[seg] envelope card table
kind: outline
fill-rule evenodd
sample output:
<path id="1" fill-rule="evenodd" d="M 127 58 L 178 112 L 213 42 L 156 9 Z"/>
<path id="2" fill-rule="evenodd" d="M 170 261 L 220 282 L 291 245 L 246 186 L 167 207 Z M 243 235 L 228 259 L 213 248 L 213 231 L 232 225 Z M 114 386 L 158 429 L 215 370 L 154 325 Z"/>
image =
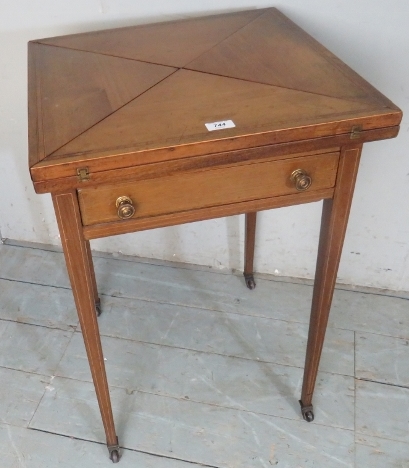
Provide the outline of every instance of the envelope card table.
<path id="1" fill-rule="evenodd" d="M 96 238 L 239 214 L 246 215 L 245 261 L 244 274 L 247 287 L 254 289 L 253 260 L 257 211 L 324 200 L 302 392 L 300 402 L 302 415 L 306 421 L 314 420 L 312 398 L 363 142 L 396 137 L 402 115 L 396 106 L 325 48 L 276 9 L 268 8 L 36 40 L 29 43 L 29 167 L 36 193 L 51 193 L 68 270 L 107 440 L 111 461 L 118 462 L 120 454 L 111 405 L 97 320 L 100 308 L 89 241 Z"/>

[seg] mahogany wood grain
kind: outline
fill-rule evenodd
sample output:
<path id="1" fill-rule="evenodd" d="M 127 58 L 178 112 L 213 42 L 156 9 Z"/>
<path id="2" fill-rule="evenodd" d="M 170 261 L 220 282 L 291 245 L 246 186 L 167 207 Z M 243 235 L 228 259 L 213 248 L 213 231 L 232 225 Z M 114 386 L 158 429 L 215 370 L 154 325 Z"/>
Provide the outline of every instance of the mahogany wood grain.
<path id="1" fill-rule="evenodd" d="M 340 146 L 351 142 L 350 133 L 336 136 L 331 136 L 271 145 L 260 146 L 253 148 L 201 155 L 197 155 L 198 146 L 190 146 L 192 153 L 190 157 L 183 153 L 183 157 L 145 164 L 132 165 L 132 154 L 122 155 L 119 162 L 112 158 L 103 158 L 92 160 L 83 159 L 76 161 L 67 161 L 62 165 L 57 166 L 39 164 L 32 169 L 32 174 L 34 186 L 37 193 L 46 193 L 56 191 L 130 180 L 140 180 L 158 175 L 168 175 L 181 171 L 218 166 L 252 160 L 274 157 L 278 158 L 287 157 L 296 157 L 309 154 L 334 151 Z M 397 137 L 400 128 L 396 126 L 361 132 L 354 141 L 360 143 Z M 76 168 L 87 166 L 90 170 L 89 181 L 80 182 L 76 173 Z M 50 176 L 49 180 L 40 179 Z M 168 154 L 173 154 L 171 147 Z M 61 175 L 65 176 L 60 178 L 53 178 Z M 115 168 L 117 164 L 124 166 Z"/>
<path id="2" fill-rule="evenodd" d="M 84 239 L 76 192 L 53 194 L 53 201 L 67 268 L 71 284 L 82 332 L 94 384 L 107 440 L 107 446 L 117 445 L 117 438 L 115 430 L 102 350 L 98 325 L 95 309 L 95 297 L 94 282 L 88 247 L 88 242 Z"/>
<path id="3" fill-rule="evenodd" d="M 255 242 L 256 228 L 257 212 L 250 212 L 245 214 L 245 252 L 244 271 L 244 275 L 252 275 L 254 271 L 254 258 Z"/>
<path id="4" fill-rule="evenodd" d="M 295 36 L 301 36 L 305 42 L 308 42 L 312 48 L 321 54 L 334 67 L 341 71 L 343 75 L 349 78 L 351 83 L 363 89 L 370 95 L 373 100 L 377 100 L 380 105 L 385 105 L 392 109 L 399 111 L 398 107 L 382 93 L 356 72 L 325 47 L 319 42 L 281 12 L 276 9 L 276 15 L 286 22 L 289 28 Z"/>
<path id="5" fill-rule="evenodd" d="M 80 181 L 78 175 L 48 181 L 34 182 L 37 193 L 46 193 L 62 187 L 75 188 L 81 189 L 99 185 L 103 183 L 111 184 L 117 182 L 135 181 L 153 178 L 202 169 L 209 169 L 213 167 L 222 168 L 233 164 L 237 166 L 250 163 L 278 160 L 340 151 L 340 147 L 325 145 L 325 148 L 320 148 L 305 141 L 303 145 L 296 144 L 270 145 L 243 150 L 239 150 L 205 155 L 141 165 L 121 169 L 101 171 L 95 173 L 91 173 L 86 181 Z M 302 148 L 308 150 L 300 152 L 296 150 Z M 309 151 L 309 147 L 314 148 Z M 313 139 L 312 143 L 317 142 Z"/>
<path id="6" fill-rule="evenodd" d="M 59 148 L 131 101 L 174 72 L 175 68 L 156 65 L 115 57 L 37 44 L 37 76 L 41 95 L 43 126 L 43 135 L 46 157 Z"/>
<path id="7" fill-rule="evenodd" d="M 362 126 L 362 132 L 399 125 L 402 115 L 397 107 L 321 45 L 274 8 L 118 29 L 41 40 L 29 46 L 29 100 L 32 110 L 30 120 L 30 163 L 33 179 L 37 182 L 74 175 L 86 160 L 92 171 L 104 171 L 160 161 L 286 142 L 349 134 L 354 125 Z M 216 133 L 206 131 L 204 123 L 232 118 L 237 127 Z M 195 65 L 199 71 L 192 71 L 182 67 Z M 217 67 L 210 75 L 207 67 Z M 144 62 L 156 60 L 157 64 Z"/>
<path id="8" fill-rule="evenodd" d="M 234 138 L 246 139 L 248 135 L 267 133 L 273 134 L 291 128 L 304 128 L 306 132 L 305 138 L 349 132 L 353 125 L 347 121 L 352 117 L 359 125 L 359 118 L 366 117 L 362 127 L 368 129 L 385 125 L 382 123 L 392 116 L 396 125 L 396 113 L 371 102 L 354 101 L 330 97 L 289 89 L 180 69 L 164 80 L 57 150 L 49 159 L 55 160 L 77 154 L 87 154 L 87 157 L 95 157 L 106 151 L 113 153 L 129 151 L 151 150 L 196 143 L 200 144 L 218 139 Z M 236 127 L 214 132 L 208 132 L 205 123 L 231 119 Z M 342 123 L 347 126 L 342 132 Z"/>
<path id="9" fill-rule="evenodd" d="M 352 119 L 345 119 L 340 122 L 329 121 L 325 123 L 284 129 L 276 132 L 263 132 L 234 137 L 205 141 L 199 144 L 195 143 L 180 145 L 171 145 L 155 149 L 135 151 L 127 149 L 115 150 L 108 150 L 95 153 L 81 153 L 74 155 L 66 156 L 61 159 L 46 159 L 36 164 L 31 170 L 33 176 L 37 180 L 44 180 L 66 176 L 68 171 L 70 175 L 76 174 L 76 169 L 86 166 L 96 172 L 106 169 L 117 169 L 141 164 L 145 164 L 225 151 L 229 151 L 288 142 L 297 142 L 317 138 L 338 136 L 349 141 L 352 128 L 356 125 L 377 129 L 371 135 L 371 141 L 384 139 L 376 133 L 393 128 L 391 132 L 396 136 L 399 129 L 398 125 L 401 119 L 396 117 L 396 113 L 383 114 L 381 121 L 384 128 L 379 129 L 380 121 L 363 113 Z"/>
<path id="10" fill-rule="evenodd" d="M 312 46 L 307 34 L 301 29 L 297 28 L 275 9 L 271 9 L 202 55 L 185 66 L 185 68 L 217 75 L 242 79 L 248 81 L 268 84 L 316 94 L 348 99 L 369 101 L 373 99 L 372 92 L 363 86 L 351 86 L 351 80 L 342 70 L 334 66 L 320 50 Z"/>
<path id="11" fill-rule="evenodd" d="M 90 284 L 93 292 L 94 300 L 95 304 L 100 303 L 100 299 L 99 297 L 97 285 L 94 268 L 92 256 L 91 248 L 89 240 L 86 240 L 85 243 L 86 254 L 88 258 L 89 269 L 90 275 Z"/>
<path id="12" fill-rule="evenodd" d="M 208 50 L 262 14 L 267 10 L 259 9 L 187 19 L 113 29 L 38 40 L 42 43 L 71 49 L 84 50 L 106 55 L 131 59 L 174 67 L 182 67 L 187 63 Z"/>
<path id="13" fill-rule="evenodd" d="M 220 169 L 210 169 L 139 181 L 135 183 L 126 183 L 109 186 L 88 188 L 78 190 L 83 225 L 85 226 L 118 220 L 116 201 L 120 196 L 127 196 L 134 202 L 136 218 L 146 217 L 238 202 L 254 199 L 285 195 L 297 192 L 295 185 L 289 178 L 295 169 L 304 169 L 313 181 L 310 190 L 317 190 L 334 187 L 339 154 L 335 152 L 321 155 L 307 156 L 292 159 L 233 166 Z"/>
<path id="14" fill-rule="evenodd" d="M 84 226 L 83 231 L 86 239 L 93 239 L 115 235 L 128 233 L 161 227 L 169 226 L 216 218 L 242 214 L 253 211 L 258 211 L 295 205 L 299 204 L 319 201 L 327 198 L 331 198 L 333 194 L 333 188 L 328 188 L 300 193 L 259 199 L 192 210 L 138 219 L 130 219 L 126 221 L 118 221 L 88 226 Z"/>
<path id="15" fill-rule="evenodd" d="M 363 142 L 396 137 L 403 114 L 394 104 L 309 35 L 274 8 L 270 8 L 44 39 L 30 43 L 28 49 L 29 167 L 37 193 L 51 192 L 69 274 L 110 452 L 118 449 L 95 309 L 98 294 L 89 240 L 102 237 L 246 213 L 245 273 L 253 273 L 257 211 L 324 200 L 320 239 L 301 401 L 305 411 L 311 404 Z M 132 197 L 136 207 L 135 218 L 118 220 L 115 203 L 117 198 L 124 195 Z M 290 173 L 296 169 L 303 169 L 314 179 L 311 188 L 299 194 L 290 182 Z M 234 127 L 213 132 L 208 131 L 204 123 L 233 119 Z M 80 169 L 87 177 L 77 177 Z"/>
<path id="16" fill-rule="evenodd" d="M 315 279 L 314 286 L 308 340 L 301 400 L 303 405 L 307 407 L 311 405 L 313 393 L 329 315 L 346 229 L 358 170 L 362 145 L 343 147 L 341 153 L 336 184 L 333 199 L 324 200 Z"/>
<path id="17" fill-rule="evenodd" d="M 29 157 L 29 167 L 33 167 L 37 163 L 45 157 L 42 138 L 39 137 L 43 132 L 42 118 L 41 99 L 39 95 L 39 84 L 37 67 L 38 51 L 38 44 L 34 43 L 28 43 L 28 135 Z"/>

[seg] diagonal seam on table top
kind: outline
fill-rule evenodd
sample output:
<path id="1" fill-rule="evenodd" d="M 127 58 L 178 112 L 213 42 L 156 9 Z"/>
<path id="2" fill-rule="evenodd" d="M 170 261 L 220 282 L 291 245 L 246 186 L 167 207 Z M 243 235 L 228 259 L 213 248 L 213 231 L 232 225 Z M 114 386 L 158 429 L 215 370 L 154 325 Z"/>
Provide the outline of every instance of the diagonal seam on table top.
<path id="1" fill-rule="evenodd" d="M 171 67 L 180 69 L 184 68 L 185 64 L 181 65 L 171 65 L 139 58 L 127 57 L 111 53 L 103 52 L 75 46 L 71 45 L 62 45 L 49 42 L 53 39 L 58 40 L 66 37 L 70 37 L 70 35 L 65 36 L 58 36 L 54 38 L 48 38 L 35 40 L 31 42 L 45 46 L 51 46 L 63 49 L 75 50 L 83 52 L 87 52 L 124 59 L 133 60 L 149 64 Z M 210 18 L 218 18 L 218 13 L 213 15 L 207 15 L 200 17 L 189 17 L 182 20 L 174 20 L 155 23 L 151 23 L 112 29 L 100 30 L 89 32 L 75 34 L 72 36 L 85 36 L 107 32 L 122 31 L 140 28 L 165 25 L 179 22 Z M 254 18 L 250 19 L 247 23 L 239 27 L 222 39 L 211 46 L 207 51 L 199 53 L 195 58 L 189 60 L 187 63 L 189 63 L 223 42 L 225 40 L 239 31 L 267 12 L 276 8 L 260 8 L 260 13 Z M 231 16 L 253 12 L 254 10 L 241 10 L 226 14 Z"/>
<path id="2" fill-rule="evenodd" d="M 193 62 L 202 56 L 211 53 L 211 51 L 241 32 L 244 29 L 251 28 L 253 23 L 263 18 L 278 17 L 280 21 L 291 24 L 293 33 L 297 36 L 307 40 L 310 45 L 323 60 L 332 64 L 348 82 L 353 82 L 360 89 L 364 90 L 363 84 L 354 82 L 351 78 L 345 74 L 331 53 L 325 49 L 323 54 L 323 48 L 317 48 L 316 41 L 298 27 L 293 25 L 291 21 L 274 8 L 260 10 L 257 16 L 249 20 L 243 25 L 232 32 L 201 54 L 197 56 L 182 67 L 173 67 L 179 69 L 192 70 L 203 73 L 212 74 L 219 76 L 278 87 L 285 89 L 314 94 L 318 96 L 322 96 L 337 99 L 343 99 L 350 102 L 365 103 L 365 98 L 359 99 L 348 96 L 341 96 L 330 93 L 321 93 L 293 86 L 284 86 L 279 83 L 260 80 L 252 80 L 247 77 L 234 76 L 235 74 L 213 72 L 199 69 L 189 68 L 189 64 Z M 79 49 L 71 46 L 50 44 L 45 40 L 39 40 L 35 42 L 42 47 L 52 47 L 75 51 L 86 54 L 93 54 L 101 56 L 107 56 L 116 59 L 148 64 L 154 66 L 163 66 L 168 67 L 171 65 L 164 65 L 156 62 L 141 60 L 134 58 L 126 57 L 95 51 L 91 48 Z M 45 153 L 46 157 L 51 155 L 70 142 L 108 117 L 128 103 L 132 102 L 133 98 L 107 114 L 101 119 L 96 120 L 91 126 L 87 125 L 82 132 L 78 132 L 71 138 L 65 140 L 63 144 L 54 146 L 51 152 L 49 147 Z M 135 28 L 131 26 L 127 28 L 121 28 L 119 30 Z M 151 88 L 147 88 L 144 92 L 148 91 Z M 159 27 L 162 23 L 156 23 Z M 331 63 L 335 60 L 335 64 Z M 138 97 L 138 93 L 134 99 Z"/>
<path id="3" fill-rule="evenodd" d="M 85 131 L 80 135 L 68 142 L 57 150 L 49 155 L 46 159 L 50 160 L 62 158 L 66 155 L 60 154 L 55 154 L 63 148 L 71 143 L 95 127 L 102 122 L 112 117 L 123 108 L 133 104 L 146 95 L 144 94 L 155 92 L 155 88 L 171 77 L 177 72 L 181 72 L 185 69 L 177 70 L 160 82 L 153 86 L 151 88 L 123 106 L 119 109 L 103 119 Z M 282 90 L 283 89 L 291 93 L 300 93 L 300 94 L 327 98 L 336 101 L 350 103 L 350 100 L 331 96 L 323 96 L 300 90 L 288 89 L 273 85 L 261 83 L 253 83 L 263 87 Z M 356 105 L 362 108 L 360 112 L 367 111 L 375 111 L 379 109 L 379 106 L 374 103 L 367 103 L 360 101 L 352 101 Z M 356 109 L 352 111 L 341 111 L 331 114 L 335 117 L 341 115 L 352 115 L 358 111 Z M 186 72 L 193 73 L 200 75 L 217 76 L 219 75 L 209 74 L 201 72 L 186 70 Z M 227 80 L 235 80 L 233 81 L 252 83 L 248 81 L 229 77 L 221 77 Z M 116 149 L 123 148 L 130 148 L 133 146 L 127 145 L 119 146 L 115 146 Z M 85 151 L 84 149 L 83 154 L 98 152 L 98 150 Z M 271 124 L 266 124 L 264 125 L 258 125 L 257 128 L 267 127 Z M 78 152 L 66 153 L 70 155 L 78 154 Z"/>
<path id="4" fill-rule="evenodd" d="M 161 82 L 165 80 L 179 70 L 177 69 L 171 73 L 167 76 L 147 89 L 143 92 L 114 111 L 97 122 L 89 127 L 85 130 L 61 146 L 51 153 L 47 155 L 42 160 L 53 159 L 53 157 L 52 156 L 62 148 L 70 143 L 94 127 L 114 114 L 118 111 L 132 102 L 137 99 L 144 94 L 149 91 Z"/>
<path id="5" fill-rule="evenodd" d="M 52 156 L 62 148 L 70 143 L 103 121 L 107 119 L 120 110 L 150 91 L 155 87 L 181 69 L 177 67 L 174 71 L 139 94 L 99 120 L 70 139 L 50 153 L 45 155 L 41 160 L 52 159 L 60 156 Z M 196 70 L 191 70 L 188 68 L 183 68 L 183 69 L 203 74 L 223 77 L 229 79 L 264 85 L 274 88 L 278 88 L 308 94 L 326 97 L 336 100 L 344 101 L 353 103 L 364 104 L 361 100 L 357 100 L 349 98 L 342 98 L 298 89 L 266 83 L 238 78 L 206 72 L 200 72 Z M 140 61 L 133 59 L 129 59 L 117 57 L 121 59 L 153 64 L 149 62 Z M 370 105 L 366 104 L 371 110 L 375 110 L 377 106 L 374 104 Z M 384 106 L 382 108 L 388 108 L 390 107 Z M 94 53 L 87 51 L 83 51 L 89 53 Z M 173 68 L 173 67 L 164 66 L 164 67 Z M 40 87 L 40 94 L 41 92 L 41 85 Z"/>
<path id="6" fill-rule="evenodd" d="M 377 108 L 381 111 L 379 104 L 375 105 L 376 99 L 370 101 L 363 99 L 354 99 L 354 98 L 321 93 L 293 87 L 288 87 L 262 81 L 258 81 L 234 76 L 219 74 L 201 70 L 188 68 L 190 62 L 186 65 L 182 67 L 173 67 L 159 63 L 146 61 L 133 58 L 125 57 L 82 49 L 46 43 L 39 39 L 36 43 L 41 46 L 58 47 L 63 49 L 104 56 L 125 60 L 160 66 L 174 69 L 174 71 L 147 89 L 94 123 L 47 155 L 46 158 L 54 159 L 62 156 L 60 155 L 55 155 L 59 150 L 113 115 L 124 107 L 130 104 L 171 76 L 179 70 L 185 70 L 203 74 L 223 77 L 227 79 L 237 80 L 248 82 L 295 92 L 304 93 L 357 104 L 361 104 L 372 110 Z M 311 44 L 311 48 L 324 60 L 331 63 L 348 81 L 352 82 L 359 88 L 364 89 L 365 80 L 361 79 L 363 83 L 356 83 L 348 74 L 343 72 L 342 63 L 329 51 L 322 47 L 318 47 L 315 40 L 301 29 L 296 26 L 287 18 L 274 8 L 260 10 L 258 15 L 215 44 L 206 51 L 196 57 L 197 58 L 207 53 L 240 32 L 243 29 L 249 27 L 253 23 L 264 16 L 268 16 L 273 14 L 293 26 L 292 30 L 296 29 L 294 32 L 296 36 L 300 36 Z M 136 27 L 134 25 L 127 28 L 118 28 L 121 29 L 131 29 Z M 383 105 L 382 108 L 385 109 L 389 106 Z M 373 93 L 368 93 L 371 97 Z M 162 23 L 156 23 L 158 26 Z"/>
<path id="7" fill-rule="evenodd" d="M 97 153 L 102 150 L 94 149 L 96 150 L 86 150 L 79 152 L 78 151 L 65 154 L 61 155 L 60 154 L 56 155 L 53 153 L 42 161 L 57 160 L 66 157 L 73 157 L 81 155 L 92 155 L 93 153 Z M 121 146 L 115 146 L 114 149 L 122 153 L 128 150 L 134 150 L 132 145 L 125 144 Z M 269 133 L 273 132 L 266 130 L 269 124 L 261 124 L 256 127 L 259 131 L 258 130 L 257 134 Z M 179 143 L 177 144 L 171 141 L 171 138 L 161 141 L 166 142 L 173 146 L 180 146 L 192 144 L 195 142 L 193 140 L 185 143 Z M 206 140 L 206 143 L 211 143 L 209 142 L 216 141 L 227 140 L 232 138 L 231 136 L 227 136 L 223 138 L 215 138 L 210 140 Z M 334 115 L 337 116 L 341 115 L 350 116 L 356 114 L 356 111 L 349 112 L 341 112 Z M 316 124 L 307 123 L 304 127 L 310 127 Z M 148 150 L 152 150 L 159 149 L 159 148 L 148 148 Z M 318 122 L 316 125 L 319 125 L 323 122 Z M 57 150 L 57 151 L 61 150 L 65 145 Z M 142 150 L 139 149 L 134 151 L 138 152 Z M 241 134 L 238 138 L 244 137 Z M 36 166 L 41 166 L 41 164 L 36 164 Z M 282 129 L 277 129 L 278 132 Z M 147 143 L 154 143 L 152 141 Z"/>
<path id="8" fill-rule="evenodd" d="M 102 121 L 146 92 L 156 85 L 170 76 L 178 70 L 178 68 L 162 65 L 157 65 L 163 69 L 168 69 L 169 73 L 161 79 L 156 81 L 141 92 L 130 99 L 126 100 L 123 104 L 118 106 L 108 113 L 102 118 L 97 120 L 91 125 L 88 126 L 71 138 L 47 154 L 44 150 L 44 155 L 41 160 L 47 159 L 51 155 L 70 142 Z M 44 79 L 41 72 L 39 72 L 37 77 L 38 83 L 38 91 L 40 94 L 40 101 L 42 101 L 43 91 L 43 83 Z M 88 54 L 91 56 L 97 57 L 102 54 L 86 51 L 78 51 L 74 49 L 70 49 L 66 48 L 65 50 L 75 52 Z M 119 57 L 111 57 L 116 59 L 134 63 L 137 64 L 141 61 Z M 39 117 L 44 121 L 44 108 Z M 37 60 L 36 66 L 39 66 L 41 58 Z M 41 137 L 45 140 L 45 132 L 43 131 Z M 144 62 L 140 62 L 146 65 L 157 66 L 153 64 L 147 64 Z M 46 147 L 44 140 L 43 142 L 43 147 Z M 47 45 L 49 47 L 53 47 L 55 46 Z M 105 90 L 107 88 L 101 88 Z"/>
<path id="9" fill-rule="evenodd" d="M 30 41 L 42 46 L 53 47 L 70 50 L 92 54 L 99 55 L 148 64 L 171 68 L 175 68 L 175 71 L 183 69 L 205 74 L 217 76 L 255 83 L 271 86 L 279 88 L 297 91 L 316 95 L 320 96 L 346 100 L 352 102 L 362 103 L 363 99 L 355 99 L 348 97 L 340 97 L 322 93 L 316 92 L 275 84 L 268 83 L 264 81 L 259 81 L 218 73 L 214 73 L 207 71 L 201 71 L 188 66 L 190 62 L 186 65 L 181 67 L 172 66 L 150 61 L 125 57 L 118 55 L 90 51 L 85 49 L 76 48 L 44 43 L 37 41 Z M 252 22 L 260 17 L 257 17 L 244 26 L 240 28 L 229 36 L 213 46 L 207 51 L 197 57 L 198 58 L 212 49 L 216 47 Z M 120 109 L 118 108 L 110 114 L 103 118 L 105 118 Z M 139 95 L 130 100 L 129 102 L 139 97 Z M 153 87 L 161 82 L 157 82 Z M 171 76 L 174 72 L 167 75 Z M 391 106 L 390 108 L 395 108 Z M 145 91 L 148 91 L 150 88 Z M 51 153 L 46 156 L 49 156 Z"/>
<path id="10" fill-rule="evenodd" d="M 366 80 L 362 77 L 333 53 L 308 33 L 281 12 L 280 10 L 276 9 L 276 12 L 282 20 L 289 24 L 296 31 L 297 35 L 302 35 L 308 42 L 314 50 L 324 57 L 341 73 L 352 82 L 361 88 L 367 87 L 370 92 L 372 97 L 381 105 L 388 101 L 389 108 L 397 109 L 397 107 L 385 96 Z"/>
<path id="11" fill-rule="evenodd" d="M 69 142 L 64 145 L 53 153 L 49 154 L 46 159 L 51 160 L 65 157 L 65 155 L 59 154 L 54 154 L 78 138 L 83 134 L 95 127 L 100 123 L 112 117 L 117 111 L 116 111 L 111 114 L 100 121 Z M 376 111 L 380 107 L 374 104 L 366 104 L 359 101 L 351 101 L 357 104 L 362 104 L 362 111 Z M 261 83 L 256 83 L 265 86 L 287 90 L 306 94 L 315 95 L 314 93 L 284 88 L 281 88 L 277 86 Z M 342 111 L 331 114 L 335 117 L 342 116 L 348 116 L 356 114 L 356 110 L 352 111 Z M 152 91 L 157 85 L 156 85 L 151 88 L 124 106 L 125 107 L 142 97 L 145 94 Z M 329 96 L 324 96 L 318 95 L 316 96 L 327 97 L 331 99 L 346 102 L 352 102 L 347 99 L 340 98 Z M 262 134 L 267 130 L 261 130 L 269 126 L 269 124 L 260 124 L 255 128 L 260 129 Z M 115 146 L 115 149 L 125 150 L 133 147 L 129 145 L 124 145 L 122 146 Z M 100 151 L 98 150 L 92 150 L 88 151 L 81 151 L 82 154 L 90 154 Z M 80 154 L 80 153 L 77 152 L 67 153 L 67 155 L 72 156 Z M 226 138 L 231 138 L 231 136 L 226 136 Z M 238 80 L 242 82 L 247 80 Z M 165 141 L 171 140 L 171 137 Z M 314 124 L 308 123 L 309 126 Z M 168 78 L 164 78 L 163 82 Z M 219 138 L 215 139 L 219 141 Z"/>
<path id="12" fill-rule="evenodd" d="M 146 60 L 127 57 L 124 57 L 120 55 L 97 52 L 81 48 L 62 46 L 63 45 L 50 44 L 45 42 L 41 42 L 41 40 L 35 40 L 30 42 L 43 46 L 52 47 L 69 50 L 87 53 L 109 57 L 132 61 L 137 62 L 146 63 L 144 64 L 154 65 L 171 68 L 180 69 L 184 67 L 173 66 L 164 64 L 158 62 L 154 62 Z"/>
<path id="13" fill-rule="evenodd" d="M 263 16 L 273 12 L 278 15 L 292 25 L 297 27 L 297 33 L 303 33 L 308 36 L 309 42 L 314 49 L 323 56 L 316 43 L 315 39 L 296 25 L 284 15 L 276 8 L 266 8 L 261 14 L 238 29 L 204 52 L 193 59 L 185 65 L 178 68 L 192 71 L 211 74 L 213 75 L 236 79 L 256 83 L 279 87 L 279 88 L 309 93 L 332 98 L 343 99 L 353 102 L 362 102 L 362 99 L 342 98 L 328 94 L 309 91 L 308 90 L 268 83 L 266 81 L 252 80 L 231 75 L 216 73 L 190 68 L 189 65 L 193 62 L 217 47 L 238 33 L 243 29 L 249 27 L 254 22 L 258 20 Z M 339 67 L 337 61 L 331 59 L 331 63 L 348 79 L 352 81 L 350 77 L 345 74 L 341 67 Z M 356 84 L 362 89 L 362 84 L 353 82 Z M 328 51 L 332 57 L 334 55 L 329 51 Z M 330 57 L 324 56 L 329 60 L 330 60 Z"/>
<path id="14" fill-rule="evenodd" d="M 251 83 L 260 84 L 274 87 L 291 91 L 295 91 L 308 94 L 319 96 L 326 97 L 333 99 L 337 99 L 350 102 L 365 104 L 365 101 L 362 99 L 355 99 L 348 97 L 340 97 L 322 93 L 305 90 L 292 87 L 285 86 L 274 84 L 268 83 L 263 81 L 259 81 L 243 78 L 217 73 L 208 72 L 200 71 L 196 69 L 192 69 L 185 66 L 179 69 L 181 69 L 195 72 L 205 74 L 222 77 L 232 79 L 243 81 Z M 378 106 L 379 107 L 386 108 L 395 109 L 395 106 Z"/>
<path id="15" fill-rule="evenodd" d="M 68 50 L 76 51 L 82 53 L 99 55 L 123 60 L 127 60 L 157 66 L 165 67 L 174 69 L 174 71 L 165 77 L 165 79 L 183 67 L 179 67 L 156 62 L 127 57 L 119 55 L 104 53 L 91 50 L 84 48 L 78 48 L 70 46 L 49 43 L 46 39 L 38 39 L 40 40 L 30 41 L 40 47 L 53 47 Z M 61 145 L 55 148 L 51 152 L 47 153 L 44 149 L 44 154 L 40 156 L 39 161 L 46 159 L 61 148 L 88 130 L 120 109 L 120 108 L 129 103 L 147 91 L 152 87 L 158 84 L 162 79 L 150 87 L 130 100 L 103 117 L 103 118 L 96 121 L 81 132 L 76 134 L 74 137 L 67 140 Z M 256 19 L 261 16 L 267 11 L 271 9 L 260 9 L 259 13 L 256 17 L 251 19 L 245 24 L 236 29 L 236 30 L 212 46 L 209 50 Z M 38 77 L 39 87 L 40 97 L 42 93 L 42 85 L 41 72 Z M 140 26 L 130 26 L 123 28 L 118 28 L 119 30 L 132 29 Z M 43 142 L 42 146 L 45 150 L 45 135 L 43 131 L 42 138 Z M 244 11 L 233 12 L 231 15 L 247 13 L 245 9 Z M 141 25 L 141 27 L 145 26 L 148 27 L 153 25 L 151 23 L 146 25 Z M 104 33 L 104 29 L 100 31 L 96 31 L 96 33 L 100 32 Z M 207 15 L 202 18 L 212 18 Z M 44 117 L 42 113 L 41 117 L 42 121 Z M 164 22 L 165 23 L 171 23 L 174 21 Z M 189 18 L 185 20 L 188 21 L 193 18 Z M 93 33 L 82 33 L 86 35 Z M 158 23 L 156 24 L 160 25 L 163 23 Z"/>
<path id="16" fill-rule="evenodd" d="M 349 99 L 351 101 L 360 102 L 364 102 L 371 99 L 377 102 L 381 106 L 388 102 L 391 108 L 396 109 L 396 106 L 365 80 L 361 77 L 331 52 L 323 46 L 309 34 L 275 8 L 270 8 L 265 10 L 263 14 L 254 19 L 210 49 L 194 59 L 182 68 L 196 71 L 212 73 L 216 75 L 246 80 L 252 82 L 262 83 L 305 92 L 312 92 L 315 94 L 329 97 Z M 235 72 L 230 73 L 226 73 L 210 70 L 206 62 L 200 64 L 200 59 L 210 54 L 212 50 L 216 50 L 216 61 L 217 59 L 217 48 L 227 43 L 236 36 L 240 41 L 240 34 L 247 28 L 251 33 L 252 23 L 262 21 L 263 17 L 271 18 L 289 26 L 291 28 L 289 36 L 297 37 L 300 41 L 308 44 L 309 48 L 313 51 L 324 61 L 329 65 L 346 80 L 366 95 L 361 97 L 342 96 L 334 93 L 321 93 L 310 90 L 306 88 L 302 89 L 296 86 L 286 86 L 276 81 L 277 77 L 269 82 L 264 80 L 250 79 L 244 76 L 248 72 L 239 69 Z M 240 49 L 240 43 L 236 44 L 232 43 L 231 48 L 234 51 Z M 278 32 L 280 29 L 280 24 L 274 24 Z M 194 63 L 199 61 L 199 63 L 195 69 Z M 241 73 L 243 76 L 236 76 Z"/>
<path id="17" fill-rule="evenodd" d="M 186 64 L 179 68 L 188 69 L 189 69 L 188 66 L 190 63 L 198 59 L 203 55 L 207 54 L 208 53 L 213 49 L 217 47 L 224 42 L 241 31 L 243 29 L 247 27 L 252 23 L 269 12 L 273 10 L 279 11 L 275 9 L 277 8 L 269 8 L 261 10 L 263 11 L 263 12 L 255 18 L 251 20 L 247 23 L 233 32 L 216 44 L 215 44 L 206 51 L 198 55 L 198 56 L 191 60 Z M 195 70 L 193 71 L 197 71 L 199 70 Z"/>

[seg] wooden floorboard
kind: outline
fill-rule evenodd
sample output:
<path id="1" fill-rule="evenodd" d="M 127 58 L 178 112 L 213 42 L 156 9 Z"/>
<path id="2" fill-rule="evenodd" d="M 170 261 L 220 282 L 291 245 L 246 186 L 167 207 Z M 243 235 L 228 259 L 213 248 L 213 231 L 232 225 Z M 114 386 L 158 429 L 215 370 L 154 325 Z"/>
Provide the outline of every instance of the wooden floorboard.
<path id="1" fill-rule="evenodd" d="M 297 400 L 300 390 L 311 290 L 310 284 L 259 278 L 254 292 L 246 289 L 240 276 L 191 266 L 133 260 L 96 254 L 95 263 L 103 310 L 99 322 L 118 433 L 124 454 L 121 465 L 151 468 L 183 468 L 205 466 L 221 468 L 286 467 L 365 467 L 406 466 L 409 459 L 409 377 L 407 364 L 409 357 L 409 301 L 405 298 L 379 294 L 379 290 L 336 290 L 315 396 L 316 420 L 309 425 L 301 419 Z M 0 250 L 0 453 L 4 468 L 82 467 L 109 466 L 101 422 L 62 255 L 56 249 L 2 244 Z"/>

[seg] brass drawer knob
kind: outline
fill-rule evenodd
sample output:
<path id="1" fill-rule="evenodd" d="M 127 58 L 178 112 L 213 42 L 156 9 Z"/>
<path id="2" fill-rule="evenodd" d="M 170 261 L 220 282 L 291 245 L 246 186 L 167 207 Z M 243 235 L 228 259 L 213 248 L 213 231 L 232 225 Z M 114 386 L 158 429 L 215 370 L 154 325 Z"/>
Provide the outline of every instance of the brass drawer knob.
<path id="1" fill-rule="evenodd" d="M 292 172 L 292 173 L 290 177 L 291 181 L 295 184 L 295 187 L 297 191 L 304 191 L 308 189 L 311 185 L 312 184 L 312 180 L 310 176 L 302 169 L 297 169 Z"/>
<path id="2" fill-rule="evenodd" d="M 125 196 L 120 196 L 122 197 L 117 198 L 116 203 L 118 217 L 122 219 L 126 219 L 130 218 L 134 215 L 135 211 L 135 207 L 133 206 L 133 202 L 129 197 Z"/>

